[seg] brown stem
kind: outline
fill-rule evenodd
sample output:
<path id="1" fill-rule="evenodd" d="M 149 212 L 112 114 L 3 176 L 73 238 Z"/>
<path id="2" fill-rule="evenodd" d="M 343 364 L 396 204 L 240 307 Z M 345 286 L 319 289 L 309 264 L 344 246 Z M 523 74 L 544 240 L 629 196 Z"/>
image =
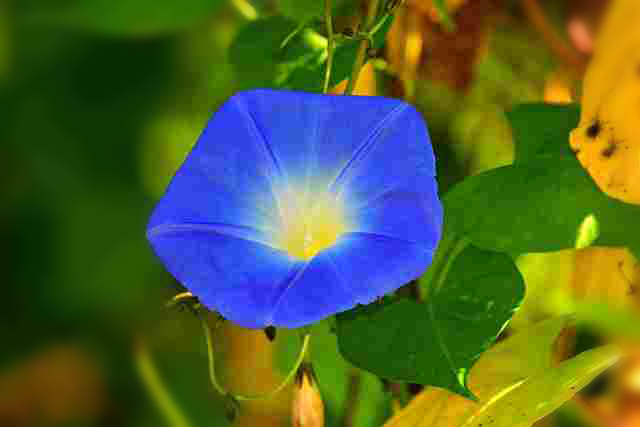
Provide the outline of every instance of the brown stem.
<path id="1" fill-rule="evenodd" d="M 522 6 L 528 19 L 541 36 L 544 41 L 552 52 L 557 57 L 575 73 L 579 76 L 583 74 L 586 68 L 586 60 L 566 42 L 562 39 L 548 19 L 543 9 L 538 2 L 538 0 L 521 0 Z"/>

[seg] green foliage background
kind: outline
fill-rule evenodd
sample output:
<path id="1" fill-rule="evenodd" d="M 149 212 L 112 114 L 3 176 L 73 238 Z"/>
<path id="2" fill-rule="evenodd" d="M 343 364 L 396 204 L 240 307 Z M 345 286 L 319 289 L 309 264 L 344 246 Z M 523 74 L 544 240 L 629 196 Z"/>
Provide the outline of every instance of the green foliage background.
<path id="1" fill-rule="evenodd" d="M 68 417 L 35 419 L 29 415 L 6 419 L 18 426 L 159 426 L 163 422 L 140 382 L 133 363 L 132 344 L 140 332 L 149 339 L 166 384 L 195 425 L 228 425 L 222 400 L 211 389 L 207 378 L 205 349 L 197 322 L 188 313 L 166 312 L 163 303 L 181 289 L 154 258 L 144 238 L 144 226 L 153 205 L 215 108 L 235 91 L 253 87 L 275 87 L 321 91 L 327 48 L 316 0 L 255 1 L 256 20 L 224 0 L 72 0 L 66 1 L 6 0 L 0 4 L 0 228 L 3 308 L 0 312 L 0 390 L 16 395 L 8 379 L 49 347 L 62 346 L 81 349 L 101 378 L 99 408 L 88 414 L 72 410 Z M 465 90 L 455 90 L 430 76 L 417 76 L 413 101 L 426 117 L 438 159 L 439 177 L 447 218 L 447 244 L 466 243 L 452 265 L 439 264 L 422 278 L 417 288 L 430 299 L 421 304 L 401 298 L 349 312 L 315 326 L 312 355 L 330 426 L 349 425 L 366 427 L 381 425 L 391 412 L 391 393 L 374 374 L 393 380 L 441 386 L 470 397 L 465 375 L 479 356 L 497 337 L 524 297 L 524 281 L 514 262 L 520 254 L 573 248 L 578 228 L 586 216 L 594 213 L 601 227 L 596 244 L 616 246 L 637 245 L 640 240 L 631 233 L 638 209 L 610 200 L 597 189 L 569 151 L 566 137 L 577 121 L 579 108 L 542 105 L 544 84 L 557 64 L 518 12 L 509 5 L 503 9 L 509 18 L 494 24 L 484 54 L 472 63 L 473 78 Z M 282 373 L 292 364 L 298 344 L 294 331 L 280 331 L 275 344 L 251 340 Z M 332 86 L 349 76 L 359 41 L 342 37 L 337 44 Z M 251 409 L 249 419 L 264 425 L 287 425 L 287 394 L 277 402 Z M 249 351 L 232 344 L 241 332 L 229 326 L 218 336 L 224 366 L 242 366 Z M 381 57 L 376 61 L 377 93 L 396 95 L 398 80 Z M 246 366 L 244 373 L 227 370 L 224 376 L 232 384 L 236 376 L 254 377 L 252 387 L 263 389 L 270 367 Z M 335 1 L 334 13 L 344 28 L 361 12 L 357 2 Z M 0 405 L 0 423 L 22 402 L 17 398 Z M 391 19 L 374 35 L 374 47 L 383 49 Z M 349 378 L 360 374 L 359 389 L 354 403 Z M 303 23 L 307 24 L 281 48 L 278 44 Z M 465 31 L 448 18 L 443 21 L 450 31 Z M 460 302 L 460 295 L 473 295 L 472 300 Z M 441 15 L 444 2 L 435 2 Z"/>

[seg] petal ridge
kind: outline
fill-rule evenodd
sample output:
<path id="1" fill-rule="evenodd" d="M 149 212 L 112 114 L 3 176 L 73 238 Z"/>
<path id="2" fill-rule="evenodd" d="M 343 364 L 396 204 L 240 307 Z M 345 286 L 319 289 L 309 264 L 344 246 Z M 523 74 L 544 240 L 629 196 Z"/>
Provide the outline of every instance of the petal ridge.
<path id="1" fill-rule="evenodd" d="M 273 317 L 278 310 L 281 303 L 288 290 L 300 279 L 305 271 L 309 266 L 315 257 L 313 257 L 303 263 L 297 267 L 297 271 L 285 279 L 286 284 L 281 284 L 277 287 L 280 287 L 284 286 L 280 294 L 275 301 L 275 302 L 271 311 L 271 316 L 270 323 L 274 322 L 273 321 Z"/>
<path id="2" fill-rule="evenodd" d="M 252 227 L 219 223 L 184 223 L 182 224 L 163 224 L 155 226 L 147 231 L 147 238 L 151 239 L 158 236 L 175 233 L 193 232 L 212 233 L 244 240 L 262 245 L 267 246 L 273 249 L 280 250 L 280 249 L 261 237 L 265 232 Z"/>
<path id="3" fill-rule="evenodd" d="M 372 204 L 385 197 L 390 193 L 395 192 L 403 185 L 414 180 L 422 175 L 421 171 L 417 171 L 410 175 L 406 176 L 401 179 L 396 180 L 386 187 L 379 192 L 373 195 L 371 198 L 367 198 L 364 202 L 350 208 L 354 212 L 364 209 L 368 207 Z"/>
<path id="4" fill-rule="evenodd" d="M 246 119 L 249 126 L 250 130 L 260 142 L 268 157 L 272 162 L 277 173 L 281 178 L 283 175 L 283 170 L 270 143 L 264 135 L 264 134 L 260 129 L 255 118 L 249 109 L 246 103 L 242 102 L 240 96 L 237 96 L 233 98 L 241 114 L 243 114 Z"/>
<path id="5" fill-rule="evenodd" d="M 346 280 L 343 276 L 339 271 L 335 262 L 329 251 L 324 254 L 335 275 L 339 280 L 343 287 L 347 292 L 353 296 L 353 300 L 357 302 L 358 296 L 352 290 L 348 285 Z"/>
<path id="6" fill-rule="evenodd" d="M 392 240 L 398 242 L 414 245 L 421 247 L 424 243 L 418 241 L 414 241 L 390 235 L 382 233 L 375 232 L 371 232 L 359 231 L 350 231 L 343 234 L 344 237 L 349 237 L 351 236 L 356 237 L 360 236 L 361 237 L 371 238 L 381 240 Z M 427 248 L 420 248 L 425 251 L 430 252 Z"/>
<path id="7" fill-rule="evenodd" d="M 400 114 L 409 108 L 409 105 L 405 103 L 401 103 L 394 108 L 375 126 L 364 140 L 356 149 L 351 157 L 341 169 L 334 180 L 329 186 L 329 191 L 334 192 L 343 182 L 347 173 L 351 168 L 353 164 L 357 162 L 366 155 L 377 140 L 386 125 L 393 122 Z"/>

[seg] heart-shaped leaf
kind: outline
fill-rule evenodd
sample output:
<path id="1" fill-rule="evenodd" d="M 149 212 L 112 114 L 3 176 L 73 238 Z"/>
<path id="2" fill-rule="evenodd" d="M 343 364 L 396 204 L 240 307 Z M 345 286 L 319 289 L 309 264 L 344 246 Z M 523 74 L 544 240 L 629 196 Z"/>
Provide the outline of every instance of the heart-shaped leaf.
<path id="1" fill-rule="evenodd" d="M 292 20 L 279 16 L 275 16 L 254 21 L 245 26 L 235 38 L 230 48 L 230 60 L 238 77 L 239 83 L 243 89 L 262 87 L 274 87 L 317 92 L 322 91 L 327 55 L 327 39 L 310 28 L 299 29 L 299 24 Z M 330 87 L 349 77 L 357 53 L 359 40 L 340 40 L 335 48 Z M 372 39 L 374 48 L 381 48 L 393 20 L 388 18 Z"/>
<path id="2" fill-rule="evenodd" d="M 613 199 L 601 192 L 575 158 L 546 155 L 532 159 L 526 163 L 507 166 L 491 170 L 467 179 L 453 188 L 444 198 L 445 211 L 448 223 L 454 232 L 469 239 L 476 245 L 485 249 L 511 253 L 542 252 L 573 248 L 580 225 L 589 215 L 593 215 L 599 226 L 599 235 L 592 245 L 601 246 L 625 246 L 631 242 L 638 241 L 640 208 Z"/>
<path id="3" fill-rule="evenodd" d="M 571 150 L 569 144 L 569 134 L 578 124 L 580 116 L 580 108 L 575 104 L 562 105 L 562 104 L 532 103 L 518 105 L 505 114 L 512 128 L 515 145 L 515 162 L 524 162 L 543 154 L 553 154 L 565 156 L 571 155 Z"/>
<path id="4" fill-rule="evenodd" d="M 543 322 L 517 334 L 496 345 L 484 354 L 473 369 L 470 376 L 470 387 L 479 398 L 477 403 L 440 389 L 428 388 L 418 395 L 410 404 L 391 419 L 384 427 L 458 427 L 463 426 L 528 427 L 558 407 L 605 369 L 618 361 L 619 351 L 615 346 L 607 346 L 590 350 L 554 366 L 552 355 L 553 344 L 559 333 L 573 320 L 568 316 Z"/>
<path id="5" fill-rule="evenodd" d="M 368 305 L 337 316 L 337 331 L 340 350 L 344 357 L 355 365 L 387 379 L 439 386 L 471 398 L 467 385 L 467 373 L 483 351 L 493 342 L 524 297 L 524 283 L 512 260 L 506 255 L 482 250 L 469 246 L 454 260 L 442 286 L 434 287 L 425 304 L 403 299 Z"/>

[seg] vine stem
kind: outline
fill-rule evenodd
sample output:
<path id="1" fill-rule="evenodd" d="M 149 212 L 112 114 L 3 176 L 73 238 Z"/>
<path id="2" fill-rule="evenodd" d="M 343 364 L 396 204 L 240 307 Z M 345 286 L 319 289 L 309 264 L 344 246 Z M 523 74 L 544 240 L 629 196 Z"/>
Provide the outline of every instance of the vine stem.
<path id="1" fill-rule="evenodd" d="M 358 48 L 356 59 L 353 66 L 351 75 L 344 93 L 346 95 L 350 95 L 352 94 L 359 75 L 365 61 L 366 53 L 370 45 L 370 38 L 368 37 L 362 40 Z M 376 18 L 379 7 L 379 0 L 370 0 L 368 8 L 367 15 L 364 25 L 365 31 L 370 28 Z"/>
<path id="2" fill-rule="evenodd" d="M 209 366 L 209 375 L 213 388 L 220 394 L 224 396 L 229 396 L 238 401 L 249 401 L 269 399 L 275 396 L 287 386 L 294 377 L 300 366 L 304 360 L 308 351 L 310 339 L 310 334 L 306 333 L 303 338 L 301 350 L 293 367 L 281 383 L 274 389 L 264 394 L 250 395 L 236 394 L 228 392 L 220 383 L 217 378 L 215 366 L 215 359 L 212 334 L 206 319 L 198 310 L 196 314 L 199 319 L 206 338 L 208 362 Z"/>
<path id="3" fill-rule="evenodd" d="M 324 0 L 325 22 L 328 40 L 327 50 L 328 52 L 327 63 L 325 73 L 324 85 L 323 89 L 323 93 L 327 93 L 329 89 L 330 82 L 330 78 L 332 70 L 334 53 L 334 44 L 335 44 L 333 28 L 331 0 Z"/>
<path id="4" fill-rule="evenodd" d="M 135 360 L 137 369 L 141 379 L 158 407 L 170 426 L 177 427 L 191 427 L 191 424 L 184 415 L 167 390 L 160 378 L 150 355 L 145 340 L 141 337 L 139 337 L 135 347 Z"/>
<path id="5" fill-rule="evenodd" d="M 212 333 L 210 328 L 204 315 L 201 314 L 199 310 L 195 310 L 196 315 L 200 321 L 203 332 L 205 336 L 207 348 L 207 352 L 208 364 L 210 381 L 213 387 L 219 394 L 223 395 L 227 395 L 227 391 L 220 384 L 217 379 L 215 364 L 215 358 L 213 344 Z"/>

